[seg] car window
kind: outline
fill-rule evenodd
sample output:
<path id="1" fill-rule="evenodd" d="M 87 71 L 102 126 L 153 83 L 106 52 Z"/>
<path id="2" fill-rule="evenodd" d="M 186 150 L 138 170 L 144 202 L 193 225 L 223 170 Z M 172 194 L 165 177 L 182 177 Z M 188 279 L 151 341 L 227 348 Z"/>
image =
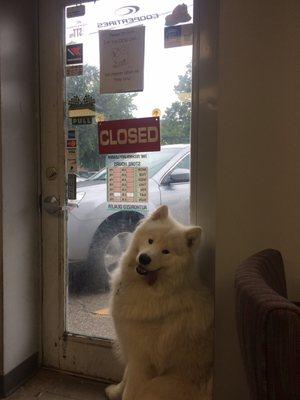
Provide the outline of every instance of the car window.
<path id="1" fill-rule="evenodd" d="M 149 177 L 151 177 L 155 175 L 158 171 L 178 153 L 183 149 L 180 148 L 166 148 L 164 149 L 163 149 L 159 152 L 148 153 L 149 159 Z"/>
<path id="2" fill-rule="evenodd" d="M 173 169 L 174 170 L 176 168 L 184 169 L 188 169 L 189 171 L 190 167 L 190 154 L 186 155 Z"/>
<path id="3" fill-rule="evenodd" d="M 170 176 L 175 169 L 186 169 L 190 170 L 190 153 L 189 153 L 183 157 L 176 165 L 172 167 L 172 169 L 166 174 L 161 182 L 163 184 L 168 184 Z"/>

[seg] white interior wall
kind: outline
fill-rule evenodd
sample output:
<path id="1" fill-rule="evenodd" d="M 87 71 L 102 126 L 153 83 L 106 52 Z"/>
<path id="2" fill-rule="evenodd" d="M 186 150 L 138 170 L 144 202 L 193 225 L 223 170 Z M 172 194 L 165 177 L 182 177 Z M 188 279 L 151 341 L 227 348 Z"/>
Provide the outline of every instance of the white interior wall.
<path id="1" fill-rule="evenodd" d="M 234 307 L 234 272 L 237 265 L 250 254 L 267 247 L 275 247 L 283 253 L 290 299 L 300 300 L 300 254 L 299 250 L 300 234 L 300 130 L 300 73 L 300 23 L 300 2 L 295 0 L 274 0 L 270 1 L 252 0 L 221 0 L 219 44 L 219 85 L 217 192 L 216 286 L 216 313 L 215 400 L 232 399 L 247 399 L 247 389 L 236 334 Z"/>
<path id="2" fill-rule="evenodd" d="M 37 192 L 37 128 L 36 69 L 35 46 L 36 42 L 35 31 L 35 1 L 29 1 L 10 0 L 1 3 L 0 28 L 1 122 L 2 153 L 3 237 L 4 333 L 4 375 L 38 351 L 39 337 L 39 313 L 38 262 L 38 215 Z"/>

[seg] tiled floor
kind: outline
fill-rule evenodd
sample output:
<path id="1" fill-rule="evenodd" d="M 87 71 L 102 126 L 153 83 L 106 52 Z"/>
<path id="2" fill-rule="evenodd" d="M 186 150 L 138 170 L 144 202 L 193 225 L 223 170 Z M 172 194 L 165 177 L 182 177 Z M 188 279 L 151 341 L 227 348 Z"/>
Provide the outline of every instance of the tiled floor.
<path id="1" fill-rule="evenodd" d="M 17 390 L 14 394 L 7 398 L 10 400 L 85 400 L 105 400 L 104 389 L 106 385 L 98 382 L 81 378 L 75 377 L 69 375 L 57 373 L 49 370 L 42 369 L 23 386 Z"/>

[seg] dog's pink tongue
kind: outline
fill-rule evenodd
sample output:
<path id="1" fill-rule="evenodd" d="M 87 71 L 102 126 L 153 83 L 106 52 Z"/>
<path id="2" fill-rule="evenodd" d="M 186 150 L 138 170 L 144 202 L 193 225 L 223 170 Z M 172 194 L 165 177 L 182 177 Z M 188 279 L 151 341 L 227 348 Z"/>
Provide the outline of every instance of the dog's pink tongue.
<path id="1" fill-rule="evenodd" d="M 149 285 L 151 286 L 156 282 L 158 274 L 158 273 L 157 269 L 156 271 L 149 271 L 147 275 L 145 277 L 148 284 Z"/>

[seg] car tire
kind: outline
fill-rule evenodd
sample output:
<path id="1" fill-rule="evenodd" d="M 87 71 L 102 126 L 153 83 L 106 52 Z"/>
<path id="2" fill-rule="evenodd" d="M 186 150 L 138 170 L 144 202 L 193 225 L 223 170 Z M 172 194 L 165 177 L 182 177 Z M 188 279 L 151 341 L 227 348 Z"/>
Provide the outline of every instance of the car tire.
<path id="1" fill-rule="evenodd" d="M 129 236 L 134 230 L 137 224 L 143 217 L 143 215 L 135 212 L 121 211 L 110 216 L 100 225 L 95 234 L 90 249 L 89 254 L 87 276 L 86 283 L 88 292 L 104 292 L 109 290 L 109 286 L 110 274 L 117 265 L 123 251 L 125 250 L 126 244 L 128 244 Z M 114 245 L 116 249 L 114 252 Z M 120 244 L 118 249 L 118 243 Z"/>

